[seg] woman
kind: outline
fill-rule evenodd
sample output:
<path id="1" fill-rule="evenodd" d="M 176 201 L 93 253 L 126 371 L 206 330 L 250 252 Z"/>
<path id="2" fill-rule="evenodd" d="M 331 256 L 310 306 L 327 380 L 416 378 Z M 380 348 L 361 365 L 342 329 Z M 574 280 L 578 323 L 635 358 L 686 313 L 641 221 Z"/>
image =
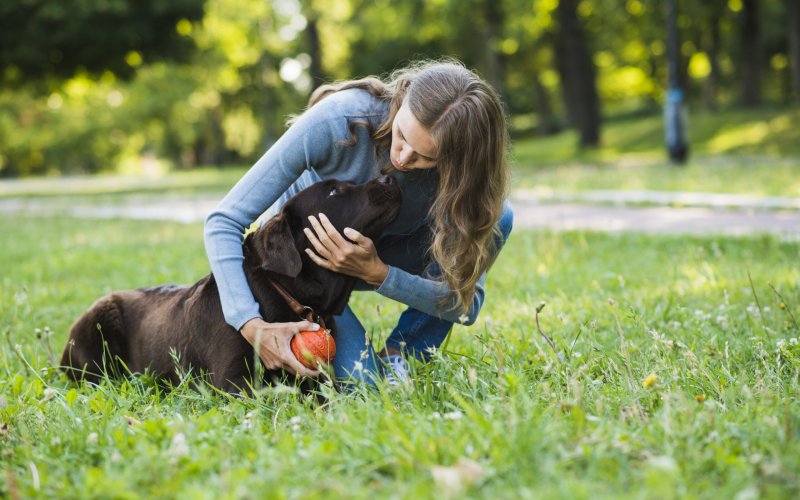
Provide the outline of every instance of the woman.
<path id="1" fill-rule="evenodd" d="M 425 359 L 431 348 L 439 347 L 454 323 L 473 324 L 483 303 L 485 275 L 511 230 L 512 212 L 505 198 L 508 178 L 506 121 L 500 101 L 489 85 L 457 62 L 425 62 L 395 72 L 387 83 L 372 77 L 319 87 L 311 96 L 307 111 L 293 120 L 289 129 L 233 188 L 205 223 L 205 243 L 227 322 L 249 340 L 268 369 L 282 369 L 301 376 L 317 376 L 319 371 L 306 369 L 290 352 L 290 339 L 299 331 L 318 328 L 309 322 L 270 324 L 263 320 L 243 274 L 242 234 L 269 207 L 273 215 L 290 196 L 321 179 L 334 178 L 361 183 L 391 171 L 403 191 L 403 204 L 398 218 L 375 243 L 350 228 L 344 230 L 345 239 L 331 226 L 323 214 L 310 220 L 315 231 L 306 230 L 313 247 L 305 251 L 321 267 L 360 278 L 358 289 L 371 290 L 408 305 L 379 355 L 384 363 L 378 363 L 359 320 L 348 307 L 337 320 L 337 351 L 333 364 L 337 379 L 375 380 L 382 370 L 392 384 L 406 378 L 404 355 Z"/>

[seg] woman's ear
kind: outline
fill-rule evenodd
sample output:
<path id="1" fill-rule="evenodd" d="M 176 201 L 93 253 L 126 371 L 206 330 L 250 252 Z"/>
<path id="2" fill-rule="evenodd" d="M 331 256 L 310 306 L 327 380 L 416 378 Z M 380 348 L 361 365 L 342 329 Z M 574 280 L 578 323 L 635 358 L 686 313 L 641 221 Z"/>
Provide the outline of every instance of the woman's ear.
<path id="1" fill-rule="evenodd" d="M 261 231 L 260 237 L 256 247 L 257 254 L 261 261 L 261 268 L 267 271 L 271 271 L 291 277 L 296 277 L 302 269 L 302 259 L 295 245 L 294 237 L 287 217 L 283 213 L 271 219 Z"/>

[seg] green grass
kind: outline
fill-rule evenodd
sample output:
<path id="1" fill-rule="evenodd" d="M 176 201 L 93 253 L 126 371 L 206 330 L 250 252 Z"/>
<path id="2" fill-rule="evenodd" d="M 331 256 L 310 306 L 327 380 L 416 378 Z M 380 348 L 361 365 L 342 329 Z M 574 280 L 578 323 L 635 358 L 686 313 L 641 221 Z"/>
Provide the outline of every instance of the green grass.
<path id="1" fill-rule="evenodd" d="M 156 175 L 142 176 L 107 174 L 94 176 L 58 177 L 47 177 L 6 180 L 0 182 L 0 199 L 11 197 L 42 198 L 58 198 L 70 200 L 91 196 L 93 201 L 106 202 L 113 201 L 131 195 L 152 195 L 157 196 L 170 195 L 224 194 L 239 180 L 247 169 L 243 167 L 235 167 L 221 168 L 206 167 L 189 170 L 176 170 Z"/>
<path id="2" fill-rule="evenodd" d="M 691 115 L 689 129 L 691 148 L 690 162 L 680 167 L 667 163 L 663 139 L 663 121 L 661 115 L 608 121 L 603 127 L 602 146 L 595 150 L 580 151 L 576 149 L 577 139 L 575 133 L 569 132 L 546 138 L 528 139 L 521 138 L 514 141 L 515 187 L 536 187 L 562 191 L 593 189 L 640 189 L 721 192 L 761 195 L 800 196 L 800 127 L 800 107 L 786 110 L 762 109 L 752 111 L 730 110 L 714 114 L 698 113 Z"/>
<path id="3" fill-rule="evenodd" d="M 253 398 L 229 399 L 182 386 L 167 394 L 145 376 L 94 387 L 70 385 L 54 367 L 71 322 L 99 296 L 111 290 L 171 282 L 193 282 L 207 272 L 200 225 L 19 217 L 0 219 L 2 273 L 0 307 L 0 496 L 135 498 L 439 497 L 444 495 L 489 498 L 657 498 L 796 497 L 800 492 L 800 346 L 795 343 L 800 334 L 800 243 L 771 238 L 702 238 L 515 231 L 490 275 L 488 300 L 475 327 L 456 327 L 446 348 L 427 366 L 416 365 L 413 388 L 337 394 L 322 386 L 330 401 L 324 407 L 286 387 L 268 388 Z M 373 294 L 355 294 L 354 306 L 379 344 L 402 308 Z M 541 328 L 555 340 L 559 361 L 536 330 L 535 311 L 541 300 L 547 304 L 540 316 Z M 643 385 L 652 373 L 656 382 Z"/>

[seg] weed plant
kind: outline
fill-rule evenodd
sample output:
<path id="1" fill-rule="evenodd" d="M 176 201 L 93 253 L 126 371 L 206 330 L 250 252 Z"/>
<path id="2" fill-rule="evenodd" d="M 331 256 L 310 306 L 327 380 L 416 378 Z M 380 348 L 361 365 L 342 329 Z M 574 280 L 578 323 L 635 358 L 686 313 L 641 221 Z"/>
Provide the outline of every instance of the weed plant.
<path id="1" fill-rule="evenodd" d="M 800 344 L 800 243 L 771 237 L 722 238 L 515 231 L 490 274 L 486 304 L 475 326 L 457 326 L 428 364 L 414 364 L 411 385 L 337 392 L 325 378 L 319 389 L 325 403 L 285 385 L 264 387 L 251 398 L 230 397 L 190 386 L 192 374 L 168 391 L 144 373 L 91 386 L 69 383 L 56 367 L 71 322 L 97 298 L 112 290 L 166 283 L 192 283 L 208 272 L 199 225 L 22 217 L 0 220 L 2 272 L 0 312 L 0 496 L 11 498 L 315 498 L 327 497 L 624 498 L 786 498 L 800 495 Z M 403 307 L 372 293 L 356 293 L 351 301 L 377 345 L 388 335 Z"/>

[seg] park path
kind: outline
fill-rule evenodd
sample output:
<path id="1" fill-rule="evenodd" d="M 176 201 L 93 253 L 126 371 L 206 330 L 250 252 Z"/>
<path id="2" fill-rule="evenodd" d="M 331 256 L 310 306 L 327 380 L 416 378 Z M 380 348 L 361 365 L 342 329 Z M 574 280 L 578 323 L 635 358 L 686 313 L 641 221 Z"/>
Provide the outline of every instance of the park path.
<path id="1" fill-rule="evenodd" d="M 765 233 L 781 235 L 794 239 L 800 238 L 800 198 L 780 197 L 762 197 L 730 194 L 650 191 L 588 191 L 577 193 L 539 193 L 529 190 L 515 190 L 511 198 L 515 213 L 515 227 L 546 228 L 557 230 L 594 230 L 610 232 L 631 231 L 662 234 L 714 234 L 741 235 Z"/>
<path id="2" fill-rule="evenodd" d="M 718 234 L 739 235 L 765 233 L 781 235 L 793 239 L 800 239 L 800 198 L 780 197 L 761 197 L 727 194 L 648 191 L 588 191 L 576 193 L 555 193 L 520 189 L 512 192 L 511 201 L 514 208 L 516 228 L 545 228 L 555 230 L 591 230 L 612 232 L 633 231 L 664 234 Z M 221 195 L 182 196 L 181 195 L 126 195 L 112 202 L 91 203 L 64 198 L 30 197 L 12 197 L 0 199 L 0 212 L 5 218 L 16 214 L 67 215 L 89 218 L 127 218 L 147 220 L 165 220 L 189 223 L 201 222 L 221 199 Z"/>

